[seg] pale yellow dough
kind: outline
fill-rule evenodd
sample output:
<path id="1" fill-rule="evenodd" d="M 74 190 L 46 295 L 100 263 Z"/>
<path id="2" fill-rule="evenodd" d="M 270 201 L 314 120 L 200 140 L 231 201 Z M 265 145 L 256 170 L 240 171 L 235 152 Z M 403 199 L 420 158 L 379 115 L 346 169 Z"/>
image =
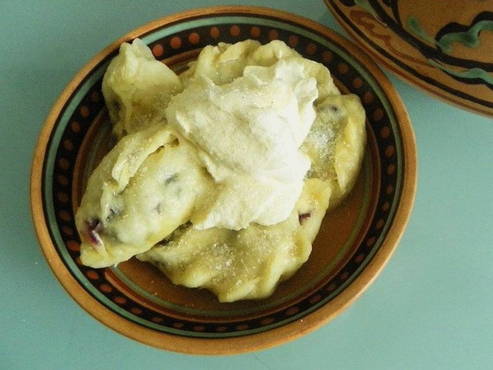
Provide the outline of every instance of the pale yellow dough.
<path id="1" fill-rule="evenodd" d="M 257 299 L 267 297 L 272 293 L 279 282 L 288 278 L 307 260 L 311 252 L 312 245 L 327 209 L 335 207 L 350 191 L 359 172 L 366 142 L 366 137 L 364 128 L 365 114 L 357 97 L 350 95 L 326 97 L 321 109 L 322 113 L 314 124 L 302 148 L 311 159 L 312 169 L 309 173 L 299 200 L 287 220 L 272 226 L 253 225 L 239 232 L 221 228 L 198 230 L 192 227 L 176 232 L 165 245 L 155 247 L 136 258 L 154 264 L 169 277 L 172 282 L 192 288 L 202 287 L 211 291 L 223 302 L 231 302 L 242 299 Z"/>
<path id="2" fill-rule="evenodd" d="M 284 42 L 276 40 L 264 45 L 254 40 L 247 40 L 233 44 L 220 43 L 216 46 L 206 46 L 201 52 L 198 60 L 190 63 L 190 68 L 180 76 L 185 87 L 196 77 L 206 77 L 218 85 L 226 84 L 243 75 L 244 70 L 248 66 L 260 66 L 269 67 L 281 60 L 294 60 L 303 67 L 309 77 L 315 78 L 317 82 L 318 99 L 323 99 L 328 96 L 341 94 L 335 85 L 328 69 L 320 63 L 304 58 L 293 49 L 287 46 Z"/>
<path id="3" fill-rule="evenodd" d="M 330 183 L 332 191 L 330 209 L 338 205 L 350 191 L 358 175 L 363 158 L 366 144 L 365 112 L 357 95 L 347 94 L 329 96 L 319 102 L 317 106 L 317 117 L 301 149 L 311 158 L 311 167 L 308 176 L 319 178 Z"/>
<path id="4" fill-rule="evenodd" d="M 351 190 L 361 165 L 366 141 L 364 109 L 355 95 L 341 95 L 324 65 L 303 58 L 279 40 L 265 45 L 249 40 L 232 45 L 207 46 L 188 70 L 178 77 L 169 68 L 154 60 L 149 49 L 136 39 L 132 45 L 122 44 L 119 56 L 113 60 L 104 78 L 103 90 L 115 131 L 120 140 L 92 174 L 76 217 L 77 226 L 82 239 L 81 259 L 84 264 L 95 267 L 109 266 L 126 260 L 135 255 L 141 260 L 153 263 L 175 283 L 189 287 L 210 289 L 223 302 L 268 297 L 279 282 L 289 277 L 307 260 L 326 210 L 338 204 Z M 263 108 L 271 121 L 286 122 L 291 133 L 281 132 L 282 124 L 271 133 L 262 118 Z M 272 208 L 290 202 L 291 206 L 281 211 Z M 277 100 L 278 111 L 264 103 Z M 222 101 L 226 95 L 239 100 Z M 248 107 L 248 112 L 241 112 L 241 106 Z M 228 132 L 233 119 L 236 126 Z"/>
<path id="5" fill-rule="evenodd" d="M 214 293 L 221 302 L 231 302 L 242 299 L 259 299 L 271 295 L 278 282 L 290 277 L 309 257 L 312 243 L 318 231 L 330 198 L 330 189 L 325 182 L 317 179 L 307 179 L 302 194 L 294 209 L 286 220 L 272 226 L 253 225 L 240 231 L 215 228 L 200 230 L 189 227 L 183 231 L 178 231 L 167 244 L 155 247 L 137 258 L 141 260 L 151 262 L 164 272 L 173 283 L 193 288 L 199 287 L 208 289 Z M 300 221 L 300 215 L 309 215 Z"/>
<path id="6" fill-rule="evenodd" d="M 181 143 L 166 127 L 155 126 L 124 137 L 107 155 L 91 175 L 84 195 L 76 215 L 76 222 L 81 238 L 81 260 L 83 264 L 95 267 L 105 267 L 119 263 L 147 250 L 190 219 L 197 197 L 203 193 L 207 187 L 212 185 L 210 178 L 199 165 L 193 149 L 185 143 Z"/>
<path id="7" fill-rule="evenodd" d="M 150 50 L 140 39 L 135 39 L 132 44 L 123 43 L 120 48 L 119 55 L 112 60 L 103 78 L 102 90 L 110 116 L 114 124 L 113 130 L 118 138 L 164 121 L 164 111 L 171 97 L 182 90 L 182 85 L 179 77 L 164 64 L 156 60 Z"/>

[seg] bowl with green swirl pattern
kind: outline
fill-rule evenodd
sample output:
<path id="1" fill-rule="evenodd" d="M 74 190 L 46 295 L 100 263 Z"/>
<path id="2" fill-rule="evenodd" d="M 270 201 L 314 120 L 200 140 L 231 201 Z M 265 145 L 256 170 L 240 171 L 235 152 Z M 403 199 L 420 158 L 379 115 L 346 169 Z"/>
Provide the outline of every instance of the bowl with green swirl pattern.
<path id="1" fill-rule="evenodd" d="M 366 52 L 372 55 L 381 63 L 407 81 L 446 101 L 481 114 L 493 116 L 493 2 L 478 0 L 462 1 L 449 0 L 439 1 L 410 0 L 323 0 L 339 22 Z"/>

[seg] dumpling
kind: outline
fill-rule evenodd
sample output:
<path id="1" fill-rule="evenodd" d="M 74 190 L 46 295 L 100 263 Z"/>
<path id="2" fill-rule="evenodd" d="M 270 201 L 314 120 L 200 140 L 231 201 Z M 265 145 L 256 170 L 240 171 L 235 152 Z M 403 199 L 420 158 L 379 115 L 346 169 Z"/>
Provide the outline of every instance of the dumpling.
<path id="1" fill-rule="evenodd" d="M 113 130 L 117 137 L 121 137 L 127 134 L 165 121 L 164 110 L 171 96 L 182 90 L 182 85 L 179 77 L 163 63 L 156 60 L 148 47 L 139 39 L 135 39 L 132 44 L 126 43 L 122 44 L 118 55 L 111 62 L 103 78 L 102 89 L 110 117 L 114 125 Z"/>
<path id="2" fill-rule="evenodd" d="M 166 237 L 178 227 L 189 220 L 195 206 L 197 198 L 211 182 L 210 178 L 200 166 L 192 148 L 182 142 L 167 129 L 159 125 L 128 135 L 121 139 L 102 161 L 90 176 L 87 187 L 76 215 L 76 224 L 82 239 L 81 250 L 81 260 L 83 264 L 94 267 L 106 267 L 126 260 L 138 253 L 144 252 Z"/>
<path id="3" fill-rule="evenodd" d="M 350 191 L 357 177 L 364 153 L 366 141 L 365 126 L 365 113 L 358 97 L 351 95 L 327 96 L 317 107 L 317 118 L 303 144 L 302 149 L 310 158 L 312 166 L 307 176 L 300 198 L 288 219 L 273 226 L 262 226 L 254 224 L 240 231 L 218 228 L 198 230 L 190 226 L 171 235 L 165 243 L 157 246 L 144 253 L 137 256 L 138 259 L 152 263 L 168 276 L 173 283 L 192 288 L 205 288 L 213 292 L 221 302 L 231 302 L 243 299 L 260 299 L 270 295 L 279 282 L 291 276 L 308 258 L 311 252 L 312 245 L 324 216 L 328 208 L 334 208 Z"/>
<path id="4" fill-rule="evenodd" d="M 330 95 L 339 95 L 340 93 L 338 89 L 335 85 L 328 69 L 320 63 L 304 58 L 293 49 L 287 46 L 283 41 L 275 40 L 263 45 L 254 40 L 246 40 L 234 44 L 220 43 L 216 46 L 206 46 L 201 52 L 197 61 L 191 62 L 188 69 L 180 76 L 185 87 L 191 79 L 198 77 L 206 77 L 212 80 L 216 84 L 220 85 L 232 82 L 236 78 L 242 76 L 244 71 L 247 66 L 271 66 L 280 60 L 294 60 L 304 68 L 308 76 L 316 79 L 317 83 L 318 99 L 321 100 Z"/>
<path id="5" fill-rule="evenodd" d="M 231 302 L 243 299 L 258 299 L 271 295 L 279 281 L 289 278 L 308 258 L 311 252 L 312 243 L 318 231 L 330 198 L 330 187 L 323 181 L 316 179 L 310 179 L 305 182 L 302 194 L 290 216 L 284 221 L 272 226 L 262 226 L 254 224 L 240 231 L 234 231 L 222 228 L 213 228 L 200 230 L 190 227 L 177 231 L 165 245 L 158 245 L 147 252 L 137 256 L 138 260 L 151 262 L 167 275 L 173 283 L 193 288 L 201 287 L 212 291 L 221 302 Z"/>
<path id="6" fill-rule="evenodd" d="M 316 107 L 317 117 L 310 131 L 301 148 L 311 159 L 312 164 L 308 176 L 319 178 L 329 182 L 332 189 L 330 209 L 336 207 L 350 191 L 358 175 L 366 146 L 365 112 L 357 95 L 348 94 L 346 95 L 328 96 L 319 102 Z"/>

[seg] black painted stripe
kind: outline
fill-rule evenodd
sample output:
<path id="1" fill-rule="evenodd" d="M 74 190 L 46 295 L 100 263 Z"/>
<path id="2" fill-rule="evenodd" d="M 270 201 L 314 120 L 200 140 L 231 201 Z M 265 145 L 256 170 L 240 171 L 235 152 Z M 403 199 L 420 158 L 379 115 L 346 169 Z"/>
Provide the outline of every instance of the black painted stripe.
<path id="1" fill-rule="evenodd" d="M 376 0 L 368 0 L 379 17 L 385 25 L 393 31 L 404 40 L 415 47 L 419 51 L 427 58 L 439 60 L 444 63 L 465 68 L 481 68 L 488 72 L 493 71 L 493 63 L 475 61 L 459 58 L 445 54 L 440 50 L 434 47 L 429 46 L 397 24 L 394 19 L 390 17 Z"/>

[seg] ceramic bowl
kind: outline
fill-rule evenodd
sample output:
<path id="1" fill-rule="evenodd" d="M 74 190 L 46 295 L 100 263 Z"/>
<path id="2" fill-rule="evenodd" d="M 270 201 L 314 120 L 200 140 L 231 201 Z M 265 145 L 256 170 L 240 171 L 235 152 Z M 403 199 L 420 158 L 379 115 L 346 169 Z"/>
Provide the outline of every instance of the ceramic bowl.
<path id="1" fill-rule="evenodd" d="M 454 0 L 431 1 L 423 0 L 324 0 L 338 21 L 363 49 L 405 80 L 444 100 L 475 112 L 493 117 L 493 31 L 493 2 L 481 0 L 458 1 Z"/>
<path id="2" fill-rule="evenodd" d="M 99 53 L 77 74 L 62 93 L 46 120 L 36 148 L 31 179 L 32 211 L 36 230 L 42 249 L 53 272 L 70 295 L 88 312 L 101 322 L 124 335 L 150 345 L 168 350 L 199 354 L 227 354 L 257 350 L 279 344 L 307 333 L 327 322 L 349 305 L 371 283 L 393 252 L 403 232 L 413 204 L 416 181 L 416 158 L 414 135 L 404 106 L 389 81 L 371 59 L 351 43 L 317 23 L 294 15 L 266 8 L 244 7 L 215 7 L 188 11 L 159 19 L 129 33 Z M 347 200 L 325 218 L 309 261 L 290 279 L 280 284 L 275 293 L 268 299 L 230 303 L 219 303 L 214 296 L 205 290 L 189 289 L 172 284 L 152 266 L 133 259 L 115 267 L 98 270 L 81 265 L 79 257 L 79 239 L 74 223 L 74 212 L 78 205 L 88 174 L 111 145 L 110 128 L 101 91 L 101 80 L 109 61 L 117 54 L 119 45 L 138 36 L 147 43 L 156 57 L 176 69 L 182 69 L 186 62 L 194 58 L 202 47 L 222 41 L 231 43 L 250 38 L 264 43 L 280 38 L 303 55 L 329 66 L 341 90 L 359 95 L 367 112 L 368 145 L 361 174 L 353 191 Z"/>

